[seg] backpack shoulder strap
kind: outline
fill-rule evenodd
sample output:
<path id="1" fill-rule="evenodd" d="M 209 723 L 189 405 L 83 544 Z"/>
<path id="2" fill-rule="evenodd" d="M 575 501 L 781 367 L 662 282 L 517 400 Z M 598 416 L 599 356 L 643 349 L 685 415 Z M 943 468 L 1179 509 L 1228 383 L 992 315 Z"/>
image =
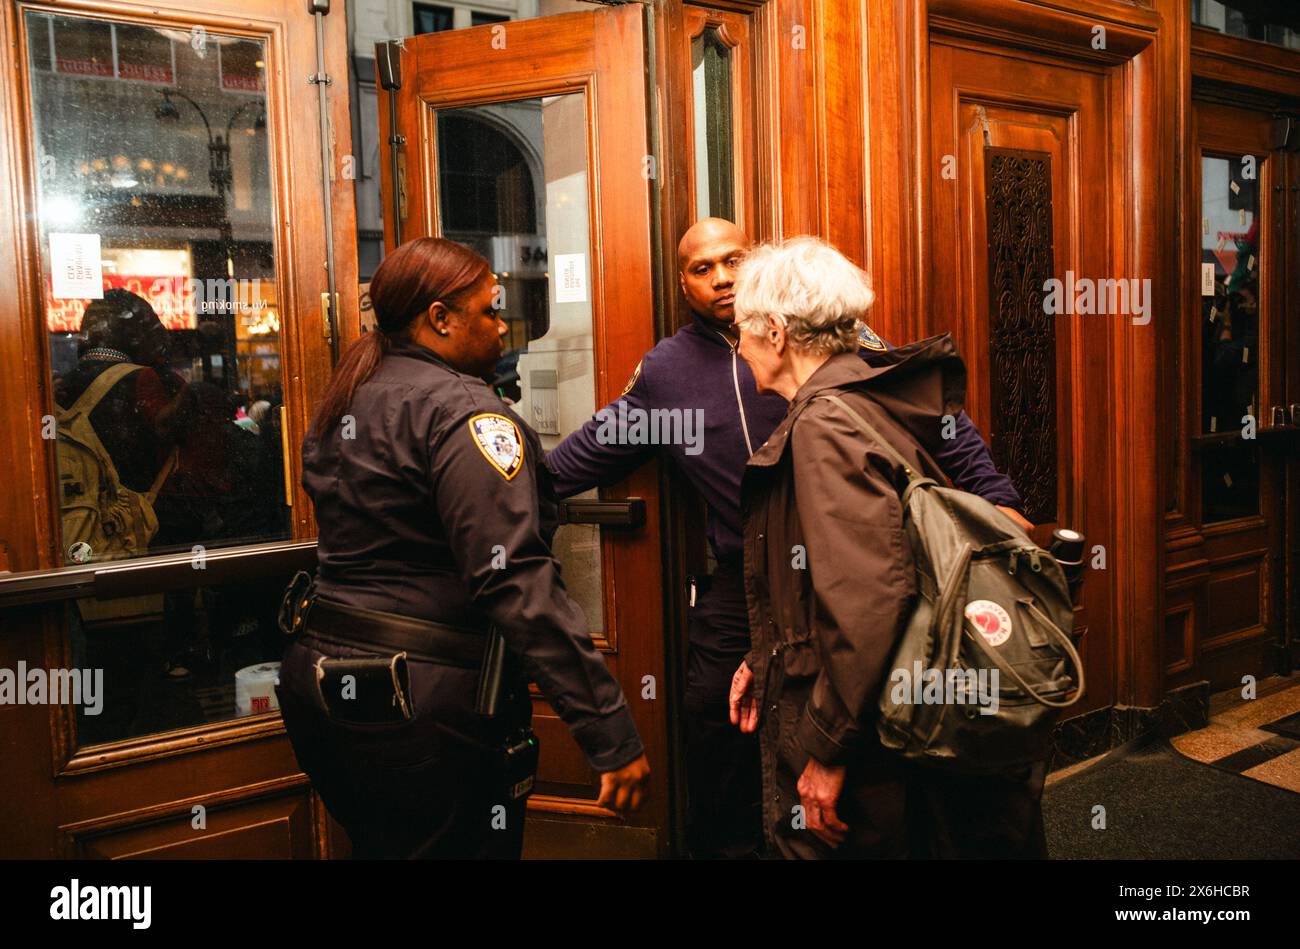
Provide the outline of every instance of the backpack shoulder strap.
<path id="1" fill-rule="evenodd" d="M 97 376 L 70 408 L 62 411 L 61 420 L 66 421 L 80 417 L 85 419 L 85 425 L 75 437 L 67 426 L 60 428 L 61 435 L 81 445 L 93 454 L 109 483 L 111 494 L 115 496 L 123 488 L 114 462 L 90 422 L 89 414 L 108 393 L 116 383 L 144 367 L 124 362 L 112 365 Z"/>
<path id="2" fill-rule="evenodd" d="M 903 468 L 909 482 L 904 495 L 904 505 L 914 486 L 926 483 L 937 483 L 932 479 L 918 474 L 894 447 L 858 412 L 851 407 L 839 395 L 832 394 L 818 397 L 834 404 L 848 415 L 865 434 L 880 446 L 889 457 Z"/>
<path id="3" fill-rule="evenodd" d="M 163 485 L 177 465 L 179 449 L 173 448 L 159 471 L 145 496 L 150 505 L 154 504 Z"/>
<path id="4" fill-rule="evenodd" d="M 124 362 L 112 365 L 97 376 L 70 408 L 65 411 L 67 415 L 82 413 L 89 414 L 108 393 L 116 383 L 128 375 L 145 368 L 139 365 Z"/>

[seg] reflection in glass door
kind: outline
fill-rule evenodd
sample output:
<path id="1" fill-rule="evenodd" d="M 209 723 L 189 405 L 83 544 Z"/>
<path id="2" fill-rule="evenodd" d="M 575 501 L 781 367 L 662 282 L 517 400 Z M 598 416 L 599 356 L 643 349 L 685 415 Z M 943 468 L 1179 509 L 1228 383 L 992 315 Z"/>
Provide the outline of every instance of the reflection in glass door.
<path id="1" fill-rule="evenodd" d="M 587 421 L 596 411 L 590 261 L 586 98 L 583 92 L 437 110 L 439 188 L 442 235 L 473 247 L 490 261 L 504 295 L 503 317 L 510 329 L 506 351 L 498 365 L 493 387 L 539 435 L 548 450 Z M 569 591 L 582 607 L 593 635 L 604 630 L 603 584 L 599 527 L 568 523 L 558 530 L 554 543 Z"/>
<path id="2" fill-rule="evenodd" d="M 1189 419 L 1192 456 L 1187 507 L 1197 513 L 1205 566 L 1204 609 L 1196 625 L 1191 673 L 1219 688 L 1241 683 L 1241 675 L 1264 676 L 1275 670 L 1278 646 L 1284 637 L 1288 567 L 1288 509 L 1296 500 L 1289 496 L 1288 453 L 1298 430 L 1288 408 L 1288 345 L 1295 346 L 1295 332 L 1286 325 L 1295 307 L 1285 278 L 1294 265 L 1298 244 L 1289 229 L 1295 199 L 1287 189 L 1294 156 L 1275 145 L 1275 117 L 1272 112 L 1207 101 L 1195 102 L 1197 161 L 1194 171 L 1196 236 L 1194 330 L 1189 334 L 1195 348 L 1193 403 Z"/>
<path id="3" fill-rule="evenodd" d="M 1201 348 L 1201 433 L 1214 434 L 1240 430 L 1251 419 L 1259 419 L 1260 311 L 1261 270 L 1273 264 L 1263 259 L 1260 236 L 1260 177 L 1269 170 L 1266 157 L 1249 154 L 1222 156 L 1204 154 L 1201 160 L 1202 337 Z M 1261 457 L 1256 445 L 1233 442 L 1206 453 L 1202 470 L 1202 517 L 1205 522 L 1226 520 L 1258 513 Z"/>
<path id="4" fill-rule="evenodd" d="M 285 503 L 279 276 L 276 269 L 273 176 L 267 133 L 267 43 L 257 38 L 28 11 L 24 19 L 42 275 L 42 317 L 48 342 L 54 412 L 45 420 L 57 457 L 60 548 L 65 565 L 95 565 L 177 551 L 191 554 L 197 569 L 210 549 L 290 537 L 289 509 Z M 271 710 L 278 639 L 272 616 L 278 576 L 253 585 L 209 586 L 107 599 L 85 598 L 68 604 L 67 626 L 75 663 L 104 670 L 103 714 L 81 707 L 77 741 L 84 746 Z"/>

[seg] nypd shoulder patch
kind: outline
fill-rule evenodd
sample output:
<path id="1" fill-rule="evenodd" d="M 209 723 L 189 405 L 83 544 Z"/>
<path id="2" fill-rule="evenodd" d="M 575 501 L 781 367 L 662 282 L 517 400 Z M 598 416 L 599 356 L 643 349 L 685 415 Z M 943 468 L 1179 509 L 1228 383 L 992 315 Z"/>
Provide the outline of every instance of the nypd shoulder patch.
<path id="1" fill-rule="evenodd" d="M 620 398 L 627 395 L 637 383 L 641 372 L 642 363 L 640 360 L 635 368 L 631 377 L 626 385 L 620 394 Z"/>
<path id="2" fill-rule="evenodd" d="M 511 419 L 499 414 L 488 413 L 476 415 L 469 419 L 468 425 L 478 447 L 490 464 L 507 480 L 511 480 L 518 472 L 522 466 L 524 458 L 523 438 L 517 425 Z"/>
<path id="3" fill-rule="evenodd" d="M 873 351 L 885 351 L 887 347 L 883 340 L 863 321 L 857 321 L 858 335 L 858 347 Z"/>

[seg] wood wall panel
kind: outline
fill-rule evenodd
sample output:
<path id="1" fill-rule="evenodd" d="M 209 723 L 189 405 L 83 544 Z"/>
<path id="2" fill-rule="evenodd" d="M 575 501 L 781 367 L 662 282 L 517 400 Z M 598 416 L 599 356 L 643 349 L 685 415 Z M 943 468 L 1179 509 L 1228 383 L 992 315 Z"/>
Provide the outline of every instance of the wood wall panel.
<path id="1" fill-rule="evenodd" d="M 916 25 L 924 20 L 924 8 L 914 2 L 865 2 L 866 53 L 861 84 L 868 119 L 865 138 L 868 190 L 866 222 L 870 269 L 877 298 L 873 313 L 873 326 L 889 339 L 908 340 L 923 337 L 925 320 L 919 308 L 919 244 L 925 227 L 920 222 L 920 184 L 933 170 L 916 160 L 917 123 L 926 117 L 915 107 L 920 69 L 917 59 L 924 56 L 923 30 Z"/>
<path id="2" fill-rule="evenodd" d="M 192 810 L 183 810 L 171 817 L 135 822 L 131 815 L 119 815 L 111 829 L 83 827 L 65 829 L 79 857 L 105 859 L 306 859 L 315 856 L 311 792 L 304 788 L 292 796 L 251 801 L 227 807 L 209 809 L 205 815 L 206 827 L 194 828 Z"/>
<path id="3" fill-rule="evenodd" d="M 1189 668 L 1192 663 L 1195 612 L 1194 605 L 1190 603 L 1184 603 L 1167 610 L 1165 617 L 1164 655 L 1167 671 L 1171 675 Z"/>
<path id="4" fill-rule="evenodd" d="M 769 88 L 774 90 L 775 125 L 773 137 L 775 159 L 772 185 L 778 198 L 775 203 L 776 235 L 783 237 L 805 234 L 821 234 L 824 179 L 818 173 L 824 153 L 825 121 L 817 76 L 824 67 L 826 47 L 823 37 L 822 3 L 817 0 L 770 0 L 775 12 L 775 30 L 768 37 L 770 61 L 775 71 Z"/>
<path id="5" fill-rule="evenodd" d="M 820 152 L 823 157 L 825 180 L 821 205 L 821 222 L 818 231 L 848 257 L 870 271 L 873 267 L 866 170 L 867 136 L 863 81 L 866 71 L 865 30 L 866 4 L 822 1 L 820 24 L 825 53 L 819 62 L 818 83 L 824 91 L 820 104 L 824 117 L 822 122 Z"/>
<path id="6" fill-rule="evenodd" d="M 1258 633 L 1267 612 L 1263 605 L 1264 587 L 1262 573 L 1265 562 L 1261 559 L 1252 559 L 1229 566 L 1220 566 L 1213 570 L 1206 587 L 1207 608 L 1202 642 L 1207 649 L 1212 649 L 1245 633 Z"/>

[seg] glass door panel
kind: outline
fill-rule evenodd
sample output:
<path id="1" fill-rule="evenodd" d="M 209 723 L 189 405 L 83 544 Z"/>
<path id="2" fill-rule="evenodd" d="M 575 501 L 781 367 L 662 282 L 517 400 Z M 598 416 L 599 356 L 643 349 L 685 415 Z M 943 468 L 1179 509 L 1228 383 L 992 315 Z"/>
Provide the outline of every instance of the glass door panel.
<path id="1" fill-rule="evenodd" d="M 589 419 L 597 409 L 591 294 L 586 95 L 577 93 L 437 110 L 438 185 L 443 236 L 471 246 L 489 259 L 503 293 L 504 317 L 510 329 L 506 352 L 498 365 L 494 388 L 539 433 L 548 451 Z M 599 527 L 566 523 L 556 533 L 555 548 L 570 592 L 582 607 L 592 634 L 604 631 L 604 590 Z M 595 490 L 580 496 L 597 498 Z"/>
<path id="2" fill-rule="evenodd" d="M 211 549 L 287 539 L 291 528 L 286 496 L 281 357 L 282 289 L 276 267 L 274 176 L 267 132 L 267 46 L 264 40 L 195 28 L 190 31 L 28 11 L 24 18 L 37 184 L 36 207 L 41 253 L 42 318 L 48 344 L 54 412 L 43 420 L 43 436 L 56 442 L 60 548 L 64 565 L 94 565 L 183 551 L 200 570 Z M 87 597 L 67 603 L 66 625 L 75 662 L 102 674 L 104 708 L 81 705 L 77 743 L 82 747 L 269 710 L 263 690 L 250 702 L 246 679 L 271 674 L 280 649 L 272 618 L 283 576 L 248 584 L 211 586 L 106 599 Z"/>
<path id="3" fill-rule="evenodd" d="M 655 341 L 650 188 L 643 36 L 645 10 L 637 5 L 583 8 L 574 12 L 414 37 L 388 47 L 402 85 L 379 94 L 380 137 L 392 143 L 390 161 L 382 163 L 386 247 L 405 241 L 424 235 L 444 236 L 473 246 L 489 259 L 504 294 L 504 315 L 510 327 L 510 348 L 497 369 L 495 387 L 551 448 L 616 396 Z M 662 570 L 657 469 L 647 464 L 579 507 L 571 502 L 555 543 L 566 586 L 581 605 L 610 670 L 621 684 L 653 765 L 656 789 L 645 809 L 622 823 L 594 806 L 598 782 L 565 725 L 537 692 L 533 721 L 542 749 L 537 788 L 528 809 L 582 824 L 587 853 L 657 852 L 667 840 L 668 775 Z"/>
<path id="4" fill-rule="evenodd" d="M 1201 434 L 1218 434 L 1260 425 L 1259 398 L 1261 272 L 1266 265 L 1261 248 L 1260 186 L 1266 169 L 1266 157 L 1249 154 L 1222 156 L 1203 154 L 1201 161 L 1201 265 L 1202 270 L 1201 373 Z M 1234 441 L 1205 451 L 1202 469 L 1202 512 L 1205 523 L 1253 515 L 1259 512 L 1260 453 L 1253 440 L 1244 444 Z"/>

